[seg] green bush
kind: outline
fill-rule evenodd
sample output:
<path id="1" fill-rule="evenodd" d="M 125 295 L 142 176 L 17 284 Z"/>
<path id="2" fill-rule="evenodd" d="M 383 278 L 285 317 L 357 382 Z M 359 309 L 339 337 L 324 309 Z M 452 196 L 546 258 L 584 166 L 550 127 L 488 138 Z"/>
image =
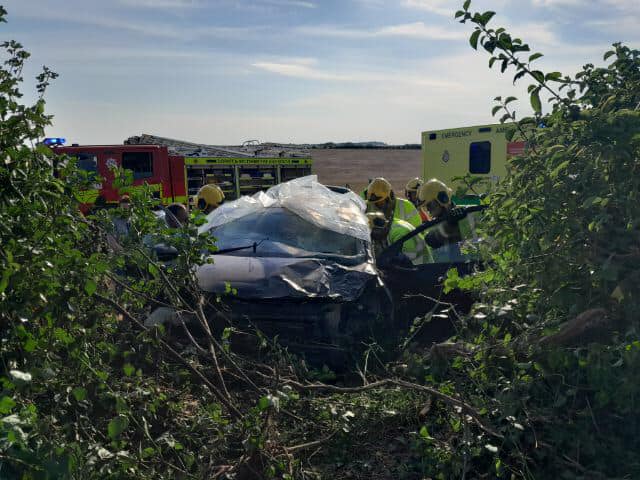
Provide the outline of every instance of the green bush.
<path id="1" fill-rule="evenodd" d="M 503 437 L 473 441 L 466 454 L 476 462 L 470 469 L 482 473 L 489 464 L 499 478 L 634 478 L 640 475 L 639 442 L 640 420 L 640 342 L 638 317 L 640 313 L 640 207 L 640 52 L 617 43 L 604 56 L 607 67 L 588 65 L 573 77 L 536 70 L 534 61 L 541 56 L 503 29 L 488 26 L 495 12 L 471 13 L 469 0 L 455 17 L 475 25 L 470 41 L 473 48 L 486 50 L 491 56 L 489 66 L 500 65 L 502 73 L 512 69 L 515 81 L 530 78 L 529 94 L 534 116 L 517 121 L 511 107 L 514 97 L 498 97 L 494 115 L 502 111 L 502 121 L 513 124 L 512 133 L 527 139 L 526 154 L 511 161 L 509 176 L 490 197 L 490 207 L 483 221 L 483 233 L 493 241 L 483 250 L 488 270 L 468 279 L 449 277 L 448 286 L 475 289 L 483 300 L 464 323 L 459 337 L 474 347 L 473 354 L 455 359 L 441 377 L 455 380 L 458 389 L 477 406 L 484 408 Z M 550 113 L 542 114 L 541 93 L 549 97 Z M 455 454 L 445 468 L 463 460 Z"/>

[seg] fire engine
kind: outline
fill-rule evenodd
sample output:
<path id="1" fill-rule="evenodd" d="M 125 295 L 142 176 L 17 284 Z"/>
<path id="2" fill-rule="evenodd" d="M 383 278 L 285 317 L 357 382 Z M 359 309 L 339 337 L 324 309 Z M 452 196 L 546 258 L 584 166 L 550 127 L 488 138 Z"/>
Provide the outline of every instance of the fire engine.
<path id="1" fill-rule="evenodd" d="M 490 124 L 451 129 L 422 132 L 423 179 L 438 178 L 449 184 L 455 189 L 460 186 L 460 182 L 453 181 L 453 177 L 463 177 L 467 175 L 471 175 L 488 179 L 487 184 L 496 184 L 506 175 L 508 159 L 513 156 L 523 154 L 525 147 L 525 141 L 507 141 L 505 134 L 509 126 L 505 124 Z M 489 187 L 481 185 L 478 193 L 482 193 Z"/>
<path id="2" fill-rule="evenodd" d="M 204 184 L 213 183 L 220 186 L 229 201 L 244 195 L 250 195 L 285 181 L 311 174 L 312 160 L 308 157 L 253 157 L 227 156 L 189 156 L 173 154 L 166 145 L 82 145 L 64 146 L 50 139 L 48 143 L 57 154 L 65 154 L 76 159 L 78 167 L 97 180 L 94 188 L 75 193 L 84 210 L 94 204 L 109 206 L 117 203 L 122 193 L 136 189 L 146 184 L 165 205 L 174 202 L 187 204 Z M 133 175 L 133 187 L 119 189 L 114 186 L 114 172 L 120 168 L 131 171 Z"/>

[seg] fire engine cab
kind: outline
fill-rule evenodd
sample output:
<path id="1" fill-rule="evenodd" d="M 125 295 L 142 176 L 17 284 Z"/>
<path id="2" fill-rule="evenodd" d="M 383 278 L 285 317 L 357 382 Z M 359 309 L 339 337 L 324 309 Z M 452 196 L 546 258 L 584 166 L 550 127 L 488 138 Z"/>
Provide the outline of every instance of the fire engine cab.
<path id="1" fill-rule="evenodd" d="M 57 154 L 65 154 L 76 159 L 79 168 L 86 171 L 96 179 L 95 188 L 77 192 L 78 199 L 85 209 L 97 203 L 107 206 L 118 203 L 122 191 L 114 186 L 114 171 L 120 168 L 131 171 L 133 175 L 133 186 L 129 190 L 148 185 L 161 200 L 165 204 L 176 202 L 187 204 L 203 185 L 213 183 L 221 187 L 227 199 L 232 200 L 244 195 L 250 195 L 279 183 L 310 174 L 312 162 L 309 157 L 245 157 L 185 156 L 172 154 L 167 146 L 153 145 L 85 145 L 62 146 L 53 143 L 52 148 Z"/>

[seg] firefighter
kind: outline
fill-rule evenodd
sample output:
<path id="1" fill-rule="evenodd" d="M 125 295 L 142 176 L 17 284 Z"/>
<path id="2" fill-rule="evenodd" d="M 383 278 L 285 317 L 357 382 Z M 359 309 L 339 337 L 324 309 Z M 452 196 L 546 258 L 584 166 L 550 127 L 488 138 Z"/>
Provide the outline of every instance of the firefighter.
<path id="1" fill-rule="evenodd" d="M 374 244 L 376 255 L 379 255 L 384 249 L 415 229 L 412 225 L 403 220 L 396 218 L 389 221 L 382 212 L 368 212 L 367 216 L 372 233 L 372 239 Z M 431 251 L 422 234 L 418 234 L 404 243 L 402 247 L 402 253 L 410 260 L 413 265 L 418 265 L 426 263 L 432 263 L 433 259 Z"/>
<path id="2" fill-rule="evenodd" d="M 188 210 L 184 204 L 176 202 L 171 204 L 166 207 L 167 212 L 166 218 L 166 222 L 169 227 L 177 229 L 181 228 L 189 223 L 189 214 Z"/>
<path id="3" fill-rule="evenodd" d="M 196 202 L 197 208 L 201 210 L 206 215 L 212 212 L 224 202 L 225 196 L 221 189 L 216 185 L 210 184 L 202 186 L 197 195 Z"/>
<path id="4" fill-rule="evenodd" d="M 452 199 L 452 190 L 443 182 L 434 178 L 424 183 L 418 190 L 418 203 L 421 209 L 427 213 L 434 220 L 446 217 L 446 221 L 444 221 L 439 224 L 427 234 L 426 239 L 429 246 L 436 249 L 446 245 L 456 244 L 473 237 L 473 230 L 466 213 L 464 209 L 456 207 Z"/>
<path id="5" fill-rule="evenodd" d="M 360 192 L 360 196 L 362 199 L 366 201 L 367 199 L 367 189 L 366 186 L 364 190 Z M 372 179 L 370 178 L 369 177 L 367 184 L 367 186 L 371 183 Z"/>
<path id="6" fill-rule="evenodd" d="M 418 211 L 423 222 L 429 220 L 428 214 L 418 207 L 417 191 L 424 182 L 421 178 L 416 177 L 416 178 L 409 180 L 405 187 L 405 197 L 415 206 Z"/>
<path id="7" fill-rule="evenodd" d="M 423 222 L 420 215 L 413 204 L 408 200 L 396 197 L 391 185 L 385 178 L 375 178 L 369 185 L 366 192 L 368 211 L 381 211 L 389 221 L 395 218 L 406 221 L 414 227 L 417 227 Z"/>

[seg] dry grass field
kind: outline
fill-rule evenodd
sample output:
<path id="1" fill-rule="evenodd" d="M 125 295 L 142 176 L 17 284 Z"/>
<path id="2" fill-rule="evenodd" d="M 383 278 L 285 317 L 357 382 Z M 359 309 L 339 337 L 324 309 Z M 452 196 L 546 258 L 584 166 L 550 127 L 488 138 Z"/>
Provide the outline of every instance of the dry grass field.
<path id="1" fill-rule="evenodd" d="M 317 175 L 322 184 L 343 186 L 347 183 L 354 191 L 359 192 L 366 187 L 369 179 L 381 176 L 390 181 L 396 192 L 402 196 L 404 195 L 404 187 L 409 179 L 422 175 L 422 162 L 420 150 L 384 149 L 315 149 L 310 151 L 313 161 L 313 173 Z"/>

